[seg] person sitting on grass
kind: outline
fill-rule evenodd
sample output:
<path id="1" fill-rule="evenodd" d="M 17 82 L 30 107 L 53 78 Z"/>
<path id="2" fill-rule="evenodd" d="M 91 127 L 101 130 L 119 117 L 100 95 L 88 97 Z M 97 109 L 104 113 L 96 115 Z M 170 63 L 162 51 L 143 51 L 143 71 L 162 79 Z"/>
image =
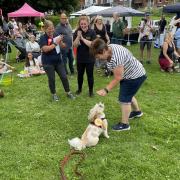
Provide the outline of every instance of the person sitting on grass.
<path id="1" fill-rule="evenodd" d="M 165 41 L 164 41 L 162 49 L 159 56 L 159 62 L 161 70 L 161 71 L 172 72 L 173 72 L 174 68 L 174 55 L 177 56 L 178 59 L 179 55 L 176 51 L 175 46 L 173 40 L 174 39 L 173 36 L 172 32 L 170 32 L 166 34 Z"/>
<path id="2" fill-rule="evenodd" d="M 8 64 L 4 62 L 0 61 L 0 75 L 6 73 L 13 72 L 11 71 L 15 70 L 15 67 L 11 66 Z"/>
<path id="3" fill-rule="evenodd" d="M 45 74 L 45 71 L 41 70 L 39 65 L 37 59 L 34 58 L 32 54 L 32 52 L 29 52 L 28 51 L 27 56 L 25 64 L 24 71 L 21 71 L 21 73 L 17 75 L 20 77 L 29 77 L 33 75 L 38 75 Z"/>

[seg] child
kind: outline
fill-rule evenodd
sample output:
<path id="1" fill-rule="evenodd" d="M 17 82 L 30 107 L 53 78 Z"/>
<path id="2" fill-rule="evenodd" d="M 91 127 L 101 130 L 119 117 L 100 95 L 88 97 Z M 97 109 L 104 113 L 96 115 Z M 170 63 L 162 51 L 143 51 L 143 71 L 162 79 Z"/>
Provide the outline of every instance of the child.
<path id="1" fill-rule="evenodd" d="M 41 70 L 38 62 L 37 59 L 33 58 L 32 52 L 29 52 L 28 51 L 27 56 L 25 64 L 24 71 L 21 71 L 21 73 L 17 75 L 20 77 L 29 77 L 33 75 L 38 75 L 45 74 L 45 71 Z"/>
<path id="2" fill-rule="evenodd" d="M 11 71 L 15 70 L 15 68 L 11 66 L 4 62 L 0 61 L 0 75 L 6 73 L 13 72 Z"/>

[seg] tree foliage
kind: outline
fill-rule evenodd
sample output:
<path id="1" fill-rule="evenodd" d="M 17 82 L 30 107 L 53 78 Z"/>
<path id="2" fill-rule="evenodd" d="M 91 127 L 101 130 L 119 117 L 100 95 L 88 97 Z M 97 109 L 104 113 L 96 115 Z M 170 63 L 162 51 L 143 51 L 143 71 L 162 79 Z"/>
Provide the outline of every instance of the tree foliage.
<path id="1" fill-rule="evenodd" d="M 57 13 L 58 12 L 65 11 L 69 13 L 70 12 L 71 12 L 79 6 L 79 0 L 25 0 L 27 1 L 21 0 L 8 0 L 8 2 L 7 4 L 7 0 L 0 0 L 0 7 L 3 11 L 3 15 L 6 16 L 7 14 L 8 13 L 16 10 L 20 8 L 26 2 L 35 9 L 39 11 L 43 12 L 54 9 Z"/>

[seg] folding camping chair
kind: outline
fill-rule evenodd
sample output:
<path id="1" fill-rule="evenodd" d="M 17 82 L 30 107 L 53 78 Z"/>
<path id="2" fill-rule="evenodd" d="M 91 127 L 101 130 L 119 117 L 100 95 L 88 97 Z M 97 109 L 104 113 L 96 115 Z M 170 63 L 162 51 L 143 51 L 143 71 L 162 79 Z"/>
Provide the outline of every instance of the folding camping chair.
<path id="1" fill-rule="evenodd" d="M 0 86 L 6 86 L 12 84 L 13 80 L 13 71 L 11 70 L 9 70 L 1 74 L 0 75 Z M 6 53 L 5 58 L 5 62 L 3 63 L 7 64 L 8 55 L 9 49 L 9 44 L 7 43 Z"/>

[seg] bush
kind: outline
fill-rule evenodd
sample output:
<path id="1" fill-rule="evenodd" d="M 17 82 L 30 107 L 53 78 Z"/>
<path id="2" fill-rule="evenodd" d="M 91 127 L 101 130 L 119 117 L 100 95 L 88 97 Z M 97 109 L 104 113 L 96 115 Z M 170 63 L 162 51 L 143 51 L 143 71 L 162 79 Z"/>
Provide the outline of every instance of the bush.
<path id="1" fill-rule="evenodd" d="M 52 21 L 54 24 L 55 27 L 60 21 L 59 16 L 46 16 L 46 19 Z"/>

